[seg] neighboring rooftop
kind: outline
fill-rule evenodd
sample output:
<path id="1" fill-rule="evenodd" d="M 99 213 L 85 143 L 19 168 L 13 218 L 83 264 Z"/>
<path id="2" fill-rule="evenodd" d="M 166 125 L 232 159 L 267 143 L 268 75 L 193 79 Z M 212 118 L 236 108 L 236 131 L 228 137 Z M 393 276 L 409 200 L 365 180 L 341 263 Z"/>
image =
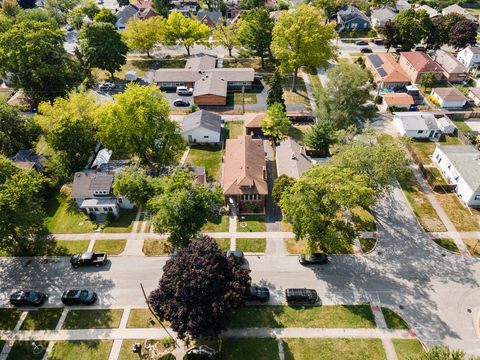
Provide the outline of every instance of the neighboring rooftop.
<path id="1" fill-rule="evenodd" d="M 447 73 L 451 74 L 464 73 L 468 72 L 467 68 L 454 56 L 448 52 L 440 49 L 436 50 L 432 56 L 432 59 L 438 63 Z"/>
<path id="2" fill-rule="evenodd" d="M 34 169 L 39 172 L 43 172 L 45 163 L 47 158 L 42 155 L 38 155 L 34 154 L 32 150 L 28 149 L 20 150 L 13 156 L 9 159 L 19 168 L 24 169 Z"/>
<path id="3" fill-rule="evenodd" d="M 458 89 L 454 87 L 449 87 L 447 88 L 436 88 L 432 89 L 432 93 L 436 93 L 440 99 L 441 98 L 444 101 L 452 101 L 467 100 L 466 96 Z"/>
<path id="4" fill-rule="evenodd" d="M 428 72 L 433 71 L 442 72 L 442 68 L 429 56 L 425 53 L 420 51 L 411 51 L 409 52 L 402 52 L 400 53 L 415 69 L 418 73 L 424 72 Z"/>
<path id="5" fill-rule="evenodd" d="M 121 23 L 122 24 L 126 24 L 128 21 L 136 16 L 139 10 L 139 8 L 134 5 L 130 4 L 130 5 L 125 6 L 119 10 L 116 14 L 117 21 Z"/>
<path id="6" fill-rule="evenodd" d="M 353 6 L 348 5 L 341 8 L 342 9 L 337 12 L 337 14 L 341 19 L 344 22 L 348 22 L 353 20 L 357 18 L 360 18 L 368 22 L 369 22 L 369 18 L 361 11 L 357 8 Z"/>
<path id="7" fill-rule="evenodd" d="M 282 140 L 276 149 L 277 176 L 284 175 L 297 179 L 314 164 L 313 160 L 308 156 L 306 155 L 305 148 L 288 136 L 286 139 Z"/>
<path id="8" fill-rule="evenodd" d="M 459 174 L 470 187 L 475 191 L 480 187 L 480 152 L 471 145 L 436 145 L 448 158 Z"/>
<path id="9" fill-rule="evenodd" d="M 415 104 L 415 102 L 412 96 L 406 93 L 384 93 L 386 94 L 382 94 L 382 96 L 383 100 L 387 107 L 394 106 L 409 106 Z"/>
<path id="10" fill-rule="evenodd" d="M 469 11 L 462 7 L 457 4 L 453 4 L 445 8 L 441 11 L 443 15 L 447 15 L 453 13 L 459 14 L 463 16 L 469 20 L 476 21 L 479 19 L 474 15 L 469 12 Z"/>
<path id="11" fill-rule="evenodd" d="M 406 131 L 411 130 L 415 131 L 418 130 L 439 130 L 438 124 L 437 124 L 435 116 L 431 113 L 423 112 L 395 112 L 394 115 L 400 119 L 403 125 L 403 127 Z"/>
<path id="12" fill-rule="evenodd" d="M 381 7 L 383 8 L 379 8 L 372 10 L 371 17 L 376 19 L 381 22 L 385 22 L 392 19 L 396 17 L 397 13 L 388 7 Z"/>
<path id="13" fill-rule="evenodd" d="M 473 94 L 476 97 L 480 99 L 480 88 L 478 87 L 471 87 L 473 88 L 469 88 L 469 92 Z"/>
<path id="14" fill-rule="evenodd" d="M 415 8 L 415 11 L 424 10 L 426 11 L 429 16 L 429 17 L 434 18 L 432 17 L 440 16 L 440 14 L 438 11 L 431 7 L 427 5 L 422 5 L 420 6 Z"/>
<path id="15" fill-rule="evenodd" d="M 367 60 L 371 63 L 375 70 L 378 75 L 386 82 L 409 82 L 410 78 L 409 77 L 398 63 L 394 57 L 391 53 L 380 53 L 376 54 L 372 54 L 367 56 Z"/>
<path id="16" fill-rule="evenodd" d="M 208 129 L 215 132 L 220 132 L 221 130 L 222 119 L 220 115 L 204 110 L 200 110 L 195 112 L 184 117 L 182 124 L 182 132 L 186 132 L 196 128 L 201 127 Z"/>
<path id="17" fill-rule="evenodd" d="M 197 56 L 193 56 L 187 59 L 185 66 L 185 69 L 194 70 L 208 70 L 212 69 L 216 67 L 216 59 L 214 56 L 208 55 L 201 55 Z"/>
<path id="18" fill-rule="evenodd" d="M 245 128 L 261 128 L 260 121 L 268 115 L 264 114 L 259 114 L 254 117 L 247 122 L 245 124 Z"/>
<path id="19" fill-rule="evenodd" d="M 226 142 L 224 164 L 223 190 L 225 195 L 233 195 L 255 193 L 262 195 L 268 195 L 268 186 L 263 174 L 266 170 L 265 152 L 262 139 L 254 139 L 248 135 L 243 135 L 235 139 L 228 139 Z"/>

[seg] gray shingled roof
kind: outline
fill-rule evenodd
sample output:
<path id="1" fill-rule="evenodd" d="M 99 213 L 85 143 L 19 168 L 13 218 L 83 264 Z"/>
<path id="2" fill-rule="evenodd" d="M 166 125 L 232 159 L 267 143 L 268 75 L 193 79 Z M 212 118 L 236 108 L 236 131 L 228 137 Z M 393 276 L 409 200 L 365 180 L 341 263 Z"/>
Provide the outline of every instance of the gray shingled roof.
<path id="1" fill-rule="evenodd" d="M 388 7 L 384 7 L 382 8 L 374 9 L 372 12 L 371 17 L 377 19 L 382 22 L 390 20 L 396 17 L 397 14 L 389 8 Z"/>
<path id="2" fill-rule="evenodd" d="M 367 22 L 369 22 L 369 18 L 361 11 L 357 8 L 349 5 L 342 8 L 342 9 L 337 12 L 337 14 L 341 19 L 344 22 L 348 22 L 356 18 L 360 18 L 366 21 Z"/>
<path id="3" fill-rule="evenodd" d="M 471 145 L 437 145 L 438 148 L 444 153 L 460 175 L 470 187 L 474 191 L 480 187 L 480 152 Z"/>
<path id="4" fill-rule="evenodd" d="M 212 72 L 206 74 L 201 78 L 195 82 L 193 97 L 205 95 L 209 95 L 226 96 L 227 92 L 227 79 L 220 75 Z"/>
<path id="5" fill-rule="evenodd" d="M 313 161 L 310 157 L 306 155 L 305 150 L 301 145 L 291 138 L 289 137 L 280 142 L 280 143 L 276 148 L 276 154 L 277 172 L 279 176 L 284 174 L 293 178 L 297 179 L 313 165 Z"/>
<path id="6" fill-rule="evenodd" d="M 94 191 L 107 191 L 109 194 L 113 183 L 114 175 L 110 173 L 106 173 L 98 172 L 90 170 L 91 171 L 83 171 L 75 173 L 72 188 L 72 198 L 83 198 L 90 197 L 94 196 Z"/>
<path id="7" fill-rule="evenodd" d="M 395 112 L 394 116 L 398 117 L 401 121 L 405 130 L 439 130 L 439 128 L 434 115 L 432 113 L 422 112 Z"/>
<path id="8" fill-rule="evenodd" d="M 449 74 L 467 73 L 467 68 L 458 60 L 451 54 L 443 50 L 439 49 L 440 50 L 436 50 L 432 56 L 433 60 L 435 61 Z"/>
<path id="9" fill-rule="evenodd" d="M 221 132 L 221 127 L 222 121 L 221 116 L 211 112 L 203 110 L 200 110 L 195 112 L 184 117 L 182 125 L 182 132 L 186 132 L 199 127 L 202 127 L 215 132 Z"/>
<path id="10" fill-rule="evenodd" d="M 139 9 L 135 6 L 131 4 L 127 6 L 126 6 L 119 10 L 116 14 L 117 21 L 118 21 L 123 24 L 125 24 L 131 19 L 136 16 L 137 13 Z"/>
<path id="11" fill-rule="evenodd" d="M 200 56 L 195 56 L 188 58 L 185 65 L 185 69 L 198 70 L 208 70 L 212 69 L 216 67 L 216 59 L 214 56 L 206 55 L 198 55 Z"/>

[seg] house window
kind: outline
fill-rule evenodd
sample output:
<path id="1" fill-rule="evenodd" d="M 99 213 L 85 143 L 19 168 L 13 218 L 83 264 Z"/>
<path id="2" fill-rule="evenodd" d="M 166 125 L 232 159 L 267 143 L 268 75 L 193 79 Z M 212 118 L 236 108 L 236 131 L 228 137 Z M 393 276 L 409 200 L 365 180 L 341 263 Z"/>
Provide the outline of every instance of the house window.
<path id="1" fill-rule="evenodd" d="M 107 207 L 103 207 L 103 211 L 106 212 L 108 211 L 108 208 Z"/>
<path id="2" fill-rule="evenodd" d="M 480 195 L 475 195 L 475 200 L 480 200 Z"/>
<path id="3" fill-rule="evenodd" d="M 417 132 L 418 134 L 422 134 L 423 132 L 423 130 L 418 130 Z"/>
<path id="4" fill-rule="evenodd" d="M 208 139 L 209 137 L 210 136 L 205 136 L 203 137 Z"/>
<path id="5" fill-rule="evenodd" d="M 94 209 L 93 207 L 94 211 L 98 212 L 99 210 L 99 209 L 95 207 Z"/>
<path id="6" fill-rule="evenodd" d="M 122 197 L 121 199 L 120 197 L 118 200 L 119 203 L 122 203 L 123 201 Z"/>
<path id="7" fill-rule="evenodd" d="M 113 208 L 111 207 L 109 207 L 108 210 L 109 212 L 113 212 Z"/>

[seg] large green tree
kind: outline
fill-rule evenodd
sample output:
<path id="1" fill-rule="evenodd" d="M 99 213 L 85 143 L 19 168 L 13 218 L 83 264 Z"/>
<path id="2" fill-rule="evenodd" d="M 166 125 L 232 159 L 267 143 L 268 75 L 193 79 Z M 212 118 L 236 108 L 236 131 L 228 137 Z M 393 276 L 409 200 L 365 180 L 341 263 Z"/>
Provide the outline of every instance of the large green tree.
<path id="1" fill-rule="evenodd" d="M 232 55 L 232 50 L 240 44 L 238 37 L 238 32 L 239 26 L 238 22 L 231 22 L 230 24 L 226 25 L 219 23 L 213 31 L 213 38 L 217 41 L 228 50 L 230 58 Z"/>
<path id="2" fill-rule="evenodd" d="M 449 42 L 449 37 L 452 29 L 455 24 L 460 21 L 466 18 L 460 14 L 455 13 L 451 13 L 444 16 L 438 16 L 432 19 L 433 27 L 431 32 L 427 35 L 426 42 L 428 47 L 432 49 L 437 49 Z"/>
<path id="3" fill-rule="evenodd" d="M 194 182 L 194 177 L 192 173 L 188 171 L 179 170 L 168 176 L 163 177 L 156 187 L 156 195 L 148 201 L 148 211 L 152 216 L 152 221 L 155 231 L 161 233 L 169 232 L 169 242 L 174 248 L 186 246 L 200 231 L 207 221 L 216 219 L 223 200 L 221 189 L 217 186 L 205 185 L 196 185 Z"/>
<path id="4" fill-rule="evenodd" d="M 283 97 L 282 77 L 278 68 L 277 68 L 274 73 L 270 80 L 268 85 L 269 85 L 268 89 L 266 102 L 268 107 L 276 103 L 280 103 L 285 111 L 286 110 L 285 101 Z"/>
<path id="5" fill-rule="evenodd" d="M 80 32 L 79 41 L 81 53 L 89 66 L 99 68 L 108 71 L 113 79 L 115 72 L 120 70 L 122 66 L 126 63 L 126 56 L 128 51 L 128 47 L 123 41 L 120 34 L 116 31 L 114 26 L 110 23 L 98 22 L 92 22 L 85 25 Z"/>
<path id="6" fill-rule="evenodd" d="M 145 171 L 141 168 L 137 169 L 130 167 L 116 176 L 113 186 L 113 191 L 116 196 L 125 196 L 131 202 L 138 207 L 145 206 L 148 201 L 154 194 L 155 185 L 154 184 L 157 178 L 153 178 L 147 175 Z"/>
<path id="7" fill-rule="evenodd" d="M 278 20 L 273 28 L 271 50 L 276 59 L 280 61 L 280 68 L 284 73 L 293 72 L 292 90 L 296 92 L 296 82 L 299 68 L 303 66 L 310 68 L 315 68 L 320 66 L 327 68 L 329 60 L 334 59 L 336 52 L 335 46 L 330 42 L 336 37 L 333 24 L 324 25 L 324 20 L 319 10 L 313 6 L 307 5 L 301 5 L 293 11 L 282 11 Z"/>
<path id="8" fill-rule="evenodd" d="M 429 35 L 434 27 L 431 19 L 427 13 L 423 10 L 416 11 L 411 9 L 401 11 L 396 17 L 394 21 L 396 33 L 395 34 L 396 43 L 401 47 L 402 51 L 409 51 Z"/>
<path id="9" fill-rule="evenodd" d="M 21 149 L 31 149 L 41 133 L 41 129 L 31 117 L 22 116 L 17 109 L 8 105 L 4 102 L 0 102 L 0 153 L 6 156 L 11 156 Z"/>
<path id="10" fill-rule="evenodd" d="M 260 126 L 262 131 L 264 135 L 269 136 L 275 145 L 277 140 L 281 140 L 287 136 L 291 124 L 281 103 L 275 103 L 267 108 L 267 116 L 263 117 L 260 122 Z"/>
<path id="11" fill-rule="evenodd" d="M 143 86 L 132 84 L 127 87 L 125 92 L 114 96 L 114 103 L 105 105 L 102 108 L 97 123 L 100 139 L 105 146 L 120 155 L 138 156 L 142 162 L 161 167 L 172 164 L 177 160 L 179 152 L 184 149 L 185 144 L 178 130 L 178 124 L 169 118 L 169 105 L 163 94 L 157 86 Z"/>
<path id="12" fill-rule="evenodd" d="M 188 18 L 176 11 L 173 11 L 168 17 L 165 23 L 165 40 L 166 44 L 173 45 L 179 44 L 185 47 L 188 56 L 190 56 L 191 47 L 196 44 L 208 44 L 207 40 L 209 36 L 210 30 L 208 26 L 193 18 Z"/>
<path id="13" fill-rule="evenodd" d="M 337 129 L 341 129 L 353 124 L 357 125 L 367 120 L 372 113 L 364 106 L 371 97 L 370 92 L 372 87 L 369 71 L 355 64 L 341 63 L 339 65 L 329 69 L 326 72 L 328 79 L 326 86 L 319 89 L 316 95 L 317 99 L 317 117 L 331 123 Z"/>
<path id="14" fill-rule="evenodd" d="M 450 32 L 448 44 L 458 50 L 458 49 L 466 47 L 468 45 L 474 45 L 476 44 L 478 24 L 476 22 L 466 19 L 458 22 L 452 27 Z"/>
<path id="15" fill-rule="evenodd" d="M 34 100 L 52 100 L 56 97 L 64 95 L 81 81 L 81 76 L 78 63 L 68 57 L 63 45 L 64 35 L 61 30 L 48 23 L 36 21 L 23 21 L 14 25 L 8 30 L 0 34 L 0 69 L 3 74 L 9 74 L 11 81 L 16 88 L 21 88 L 26 94 Z"/>
<path id="16" fill-rule="evenodd" d="M 156 10 L 158 15 L 164 17 L 162 18 L 167 18 L 169 14 L 169 11 L 171 7 L 170 2 L 169 0 L 153 0 L 152 3 L 153 8 Z"/>
<path id="17" fill-rule="evenodd" d="M 248 56 L 253 56 L 260 57 L 262 68 L 265 68 L 265 59 L 270 56 L 270 47 L 272 40 L 272 33 L 274 24 L 272 19 L 271 19 L 267 10 L 263 8 L 259 8 L 245 12 L 241 14 L 238 35 L 240 44 Z"/>
<path id="18" fill-rule="evenodd" d="M 334 129 L 331 123 L 323 119 L 318 119 L 311 127 L 306 133 L 304 139 L 305 145 L 323 154 L 328 155 L 330 145 L 335 142 L 335 136 Z"/>
<path id="19" fill-rule="evenodd" d="M 304 173 L 281 199 L 280 206 L 284 215 L 292 223 L 295 239 L 307 239 L 310 251 L 320 250 L 327 251 L 335 246 L 332 245 L 342 241 L 347 242 L 353 240 L 356 234 L 353 224 L 346 221 L 340 214 L 357 206 L 368 208 L 375 203 L 375 191 L 368 184 L 368 175 L 357 174 L 353 170 L 327 165 L 314 165 Z"/>
<path id="20" fill-rule="evenodd" d="M 126 43 L 130 50 L 134 50 L 145 51 L 148 57 L 150 57 L 150 50 L 164 39 L 165 21 L 160 17 L 156 16 L 145 20 L 137 19 L 133 19 L 128 22 L 128 27 L 121 33 Z"/>
<path id="21" fill-rule="evenodd" d="M 44 183 L 42 176 L 32 170 L 24 170 L 16 168 L 11 162 L 0 156 L 0 214 L 0 248 L 10 254 L 20 254 L 24 255 L 35 254 L 35 252 L 44 240 L 47 232 L 44 222 L 45 214 L 43 208 L 42 194 Z"/>
<path id="22" fill-rule="evenodd" d="M 116 24 L 116 16 L 109 9 L 103 8 L 94 16 L 94 21 L 97 22 L 105 22 L 114 25 Z"/>

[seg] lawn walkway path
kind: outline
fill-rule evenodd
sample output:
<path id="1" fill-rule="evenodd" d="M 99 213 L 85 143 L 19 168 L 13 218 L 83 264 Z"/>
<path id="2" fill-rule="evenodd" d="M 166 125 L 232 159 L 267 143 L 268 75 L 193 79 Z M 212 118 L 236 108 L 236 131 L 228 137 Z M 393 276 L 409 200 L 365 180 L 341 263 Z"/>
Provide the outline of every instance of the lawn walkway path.
<path id="1" fill-rule="evenodd" d="M 0 356 L 0 360 L 6 360 L 11 350 L 14 343 L 14 341 L 10 339 L 6 339 L 8 340 L 5 344 L 1 350 Z M 28 312 L 24 310 L 20 316 L 12 332 L 20 331 L 19 330 L 27 316 Z M 0 336 L 0 337 L 3 341 L 4 338 Z"/>
<path id="2" fill-rule="evenodd" d="M 412 339 L 412 335 L 406 330 L 401 330 L 362 328 L 244 328 L 240 329 L 229 329 L 220 334 L 220 338 L 254 338 L 258 337 L 263 338 L 360 338 L 399 339 Z M 10 341 L 61 341 L 90 340 L 141 339 L 145 338 L 152 339 L 158 339 L 170 337 L 164 329 L 154 328 L 119 328 L 117 329 L 87 329 L 65 330 L 39 330 L 35 331 L 5 330 L 0 330 L 0 338 Z M 167 331 L 171 332 L 171 328 L 167 328 Z"/>
<path id="3" fill-rule="evenodd" d="M 375 305 L 371 304 L 371 307 L 374 318 L 376 324 L 379 329 L 387 329 L 387 325 L 383 314 L 381 310 L 380 306 Z M 398 358 L 391 338 L 382 338 L 381 340 L 386 354 L 387 360 L 398 360 Z"/>
<path id="4" fill-rule="evenodd" d="M 313 112 L 315 112 L 316 108 L 316 104 L 315 99 L 313 92 L 313 88 L 308 75 L 303 69 L 300 69 L 301 77 L 303 78 L 305 86 L 309 100 L 312 111 Z"/>
<path id="5" fill-rule="evenodd" d="M 410 167 L 412 170 L 415 177 L 422 188 L 423 191 L 429 200 L 432 206 L 451 235 L 452 240 L 454 241 L 460 252 L 463 256 L 467 257 L 471 256 L 470 252 L 464 243 L 456 228 L 448 216 L 445 212 L 441 205 L 432 192 L 430 188 L 424 179 L 417 165 L 413 163 L 410 163 Z"/>
<path id="6" fill-rule="evenodd" d="M 146 221 L 140 222 L 140 218 L 142 213 L 142 208 L 140 207 L 137 212 L 132 228 L 132 232 L 128 233 L 127 240 L 124 251 L 123 250 L 122 255 L 143 255 L 143 239 L 137 239 L 137 235 L 140 223 L 141 223 L 141 228 L 140 230 L 144 231 L 146 226 Z M 111 236 L 108 238 L 113 239 Z"/>

